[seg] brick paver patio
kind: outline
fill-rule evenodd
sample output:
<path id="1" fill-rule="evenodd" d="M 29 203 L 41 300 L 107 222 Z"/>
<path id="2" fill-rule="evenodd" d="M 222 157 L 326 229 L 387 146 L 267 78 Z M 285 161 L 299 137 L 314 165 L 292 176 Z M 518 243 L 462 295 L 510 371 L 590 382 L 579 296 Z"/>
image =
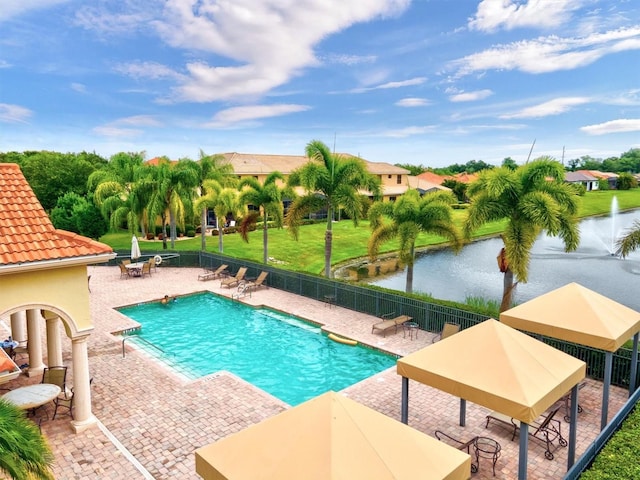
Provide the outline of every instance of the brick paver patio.
<path id="1" fill-rule="evenodd" d="M 128 344 L 123 358 L 122 339 L 112 333 L 134 327 L 135 323 L 116 311 L 114 307 L 161 299 L 164 295 L 177 296 L 205 290 L 228 296 L 236 290 L 220 289 L 218 280 L 203 282 L 197 280 L 200 269 L 181 269 L 162 266 L 151 277 L 121 279 L 118 267 L 90 267 L 91 283 L 91 313 L 96 329 L 89 339 L 90 373 L 94 380 L 92 388 L 92 408 L 99 424 L 79 434 L 73 434 L 67 415 L 43 421 L 42 428 L 55 453 L 54 475 L 59 479 L 200 479 L 195 472 L 194 450 L 284 411 L 289 406 L 227 372 L 220 372 L 195 381 L 187 380 Z M 495 479 L 513 479 L 517 477 L 518 440 L 512 441 L 509 431 L 495 423 L 485 429 L 486 408 L 468 402 L 466 428 L 458 425 L 459 403 L 457 398 L 421 384 L 410 382 L 409 425 L 432 436 L 437 429 L 464 440 L 480 435 L 495 438 L 502 445 L 502 456 L 498 459 Z M 433 335 L 420 330 L 417 338 L 404 337 L 402 332 L 387 335 L 371 334 L 371 325 L 380 319 L 270 288 L 261 290 L 241 300 L 252 305 L 263 304 L 324 324 L 328 330 L 402 356 L 430 344 Z M 392 368 L 342 391 L 348 396 L 395 419 L 400 419 L 400 378 Z M 577 450 L 578 457 L 594 439 L 599 429 L 602 383 L 589 380 L 587 386 L 580 391 L 580 403 L 585 411 L 579 416 Z M 560 479 L 567 469 L 567 448 L 558 448 L 552 461 L 545 459 L 543 444 L 532 439 L 529 443 L 529 479 Z M 609 412 L 613 417 L 627 397 L 626 390 L 612 387 Z M 482 459 L 475 479 L 493 478 L 489 460 Z M 40 381 L 40 377 L 22 377 L 4 386 L 11 388 Z M 63 334 L 64 362 L 71 367 L 70 342 Z M 0 335 L 5 335 L 8 322 L 8 318 L 1 318 Z M 568 436 L 568 424 L 562 421 L 563 434 Z"/>

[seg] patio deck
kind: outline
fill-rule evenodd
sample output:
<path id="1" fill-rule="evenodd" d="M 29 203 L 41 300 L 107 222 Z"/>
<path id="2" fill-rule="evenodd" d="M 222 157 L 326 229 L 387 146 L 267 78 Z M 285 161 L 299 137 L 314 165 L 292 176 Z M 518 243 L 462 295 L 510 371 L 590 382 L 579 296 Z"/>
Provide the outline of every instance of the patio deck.
<path id="1" fill-rule="evenodd" d="M 200 479 L 195 472 L 194 450 L 258 422 L 289 408 L 286 404 L 229 373 L 220 372 L 195 381 L 185 380 L 132 346 L 127 346 L 126 358 L 122 358 L 122 340 L 111 333 L 134 327 L 135 323 L 112 308 L 120 306 L 207 290 L 230 297 L 236 289 L 219 289 L 219 281 L 198 282 L 199 269 L 181 269 L 162 266 L 151 277 L 121 279 L 118 267 L 91 267 L 91 313 L 96 329 L 89 339 L 90 374 L 94 379 L 92 390 L 93 412 L 99 421 L 97 426 L 73 435 L 67 415 L 43 422 L 42 428 L 55 453 L 54 477 L 67 480 L 84 478 L 119 479 Z M 481 458 L 479 471 L 472 479 L 517 479 L 518 439 L 512 441 L 508 430 L 495 423 L 484 429 L 487 408 L 467 403 L 467 427 L 458 426 L 459 402 L 457 398 L 421 384 L 410 382 L 409 426 L 431 435 L 438 429 L 465 441 L 477 435 L 492 437 L 501 443 L 502 451 L 493 477 L 489 460 Z M 380 319 L 270 288 L 261 290 L 240 300 L 254 305 L 264 304 L 324 324 L 336 333 L 402 356 L 429 345 L 433 335 L 421 330 L 417 339 L 403 336 L 403 331 L 386 335 L 371 334 L 371 325 Z M 344 390 L 349 397 L 396 419 L 400 419 L 400 398 L 401 380 L 394 367 Z M 588 385 L 580 391 L 580 403 L 584 410 L 578 422 L 577 457 L 592 442 L 599 430 L 602 384 L 588 379 Z M 529 443 L 528 479 L 561 479 L 566 470 L 567 448 L 558 448 L 552 461 L 545 459 L 542 443 L 532 439 Z M 609 411 L 611 418 L 627 398 L 627 391 L 612 386 Z M 40 377 L 30 378 L 22 376 L 4 386 L 10 388 L 40 382 Z M 64 362 L 69 365 L 71 342 L 63 335 Z M 1 318 L 0 336 L 9 322 L 8 318 Z M 562 422 L 563 435 L 568 436 L 568 423 Z M 470 362 L 469 368 L 481 368 L 478 364 Z"/>

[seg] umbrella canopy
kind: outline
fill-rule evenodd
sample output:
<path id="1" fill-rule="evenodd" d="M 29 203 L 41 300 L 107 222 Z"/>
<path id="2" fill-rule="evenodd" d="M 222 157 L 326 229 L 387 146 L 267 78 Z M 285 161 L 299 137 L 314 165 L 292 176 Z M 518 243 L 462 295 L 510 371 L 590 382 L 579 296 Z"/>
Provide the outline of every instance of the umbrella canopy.
<path id="1" fill-rule="evenodd" d="M 141 257 L 141 253 L 137 237 L 135 235 L 132 237 L 131 254 L 131 260 L 134 261 Z"/>
<path id="2" fill-rule="evenodd" d="M 397 363 L 397 372 L 402 376 L 434 387 L 464 399 L 508 415 L 525 423 L 530 424 L 586 376 L 586 363 L 493 319 L 489 319 L 439 342 L 399 359 Z"/>
<path id="3" fill-rule="evenodd" d="M 640 313 L 586 288 L 576 283 L 571 283 L 506 311 L 500 314 L 500 321 L 515 328 L 611 352 L 615 352 L 640 329 Z"/>
<path id="4" fill-rule="evenodd" d="M 303 478 L 307 480 L 356 479 L 429 479 L 465 480 L 470 478 L 471 460 L 469 455 L 407 426 L 389 417 L 334 392 L 328 392 L 260 423 L 214 443 L 196 450 L 196 472 L 205 480 L 222 479 L 239 480 Z"/>
<path id="5" fill-rule="evenodd" d="M 640 313 L 586 288 L 576 283 L 571 283 L 503 312 L 499 317 L 502 322 L 515 328 L 599 349 L 606 351 L 601 420 L 601 430 L 606 426 L 608 419 L 608 402 L 614 352 L 634 335 L 634 341 L 632 358 L 637 358 L 638 344 L 638 333 L 640 329 Z M 636 363 L 631 361 L 630 394 L 635 389 Z"/>

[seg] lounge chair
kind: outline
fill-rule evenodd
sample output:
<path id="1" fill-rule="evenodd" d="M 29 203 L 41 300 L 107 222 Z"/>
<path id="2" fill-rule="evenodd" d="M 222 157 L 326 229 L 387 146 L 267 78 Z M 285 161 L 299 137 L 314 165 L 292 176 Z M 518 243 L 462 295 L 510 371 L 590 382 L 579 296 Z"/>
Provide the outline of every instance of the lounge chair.
<path id="1" fill-rule="evenodd" d="M 386 331 L 394 327 L 396 334 L 398 330 L 398 327 L 407 322 L 412 320 L 412 317 L 405 315 L 401 315 L 393 318 L 389 318 L 378 323 L 372 325 L 372 333 L 379 331 L 383 333 L 383 336 L 386 336 Z M 391 313 L 386 316 L 392 315 Z"/>
<path id="2" fill-rule="evenodd" d="M 235 276 L 226 278 L 221 280 L 220 286 L 223 287 L 230 288 L 238 286 L 245 276 L 246 275 L 247 267 L 240 267 L 237 272 Z"/>
<path id="3" fill-rule="evenodd" d="M 206 281 L 215 279 L 226 275 L 226 270 L 229 266 L 225 264 L 221 264 L 216 270 L 212 271 L 208 271 L 198 276 L 198 280 L 202 281 Z"/>
<path id="4" fill-rule="evenodd" d="M 0 348 L 0 385 L 16 378 L 21 374 L 21 370 L 18 366 L 12 359 L 9 353 L 8 353 L 2 348 Z M 13 354 L 13 348 L 12 351 Z"/>
<path id="5" fill-rule="evenodd" d="M 564 420 L 569 424 L 571 419 L 570 417 L 571 397 L 571 391 L 570 391 L 561 398 L 564 405 L 565 413 Z M 584 381 L 578 384 L 578 390 L 580 390 L 586 386 L 586 382 Z M 582 413 L 584 408 L 578 403 L 578 413 Z"/>
<path id="6" fill-rule="evenodd" d="M 255 281 L 248 281 L 244 283 L 244 291 L 254 291 L 262 287 L 268 288 L 264 283 L 265 280 L 269 273 L 264 271 L 259 274 L 259 275 Z"/>
<path id="7" fill-rule="evenodd" d="M 545 457 L 549 460 L 553 460 L 554 456 L 551 447 L 557 438 L 560 446 L 567 447 L 567 442 L 561 434 L 561 422 L 553 417 L 557 414 L 561 407 L 557 406 L 546 415 L 542 414 L 542 422 L 535 421 L 530 424 L 529 435 L 545 443 L 546 448 Z M 498 412 L 494 411 L 487 415 L 485 428 L 488 428 L 489 422 L 493 420 L 508 426 L 512 431 L 512 441 L 515 439 L 517 432 L 520 427 L 520 421 Z"/>
<path id="8" fill-rule="evenodd" d="M 438 334 L 432 339 L 432 343 L 433 343 L 451 336 L 460 331 L 460 325 L 448 322 L 445 322 L 442 331 Z"/>

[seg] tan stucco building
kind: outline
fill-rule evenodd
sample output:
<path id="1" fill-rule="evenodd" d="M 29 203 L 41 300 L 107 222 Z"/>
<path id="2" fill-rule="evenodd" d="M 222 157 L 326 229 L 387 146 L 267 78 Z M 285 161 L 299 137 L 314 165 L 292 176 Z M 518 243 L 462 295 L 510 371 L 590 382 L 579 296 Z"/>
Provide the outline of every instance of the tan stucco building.
<path id="1" fill-rule="evenodd" d="M 63 366 L 62 341 L 71 341 L 72 362 L 68 367 L 74 393 L 74 418 L 72 422 L 75 431 L 79 431 L 96 422 L 91 410 L 90 383 L 90 370 L 88 362 L 87 339 L 95 327 L 90 316 L 87 265 L 107 262 L 116 256 L 113 250 L 107 245 L 73 233 L 55 229 L 17 164 L 0 164 L 0 318 L 10 319 L 10 327 L 13 340 L 27 343 L 28 365 L 24 372 L 30 376 L 41 374 L 46 366 Z"/>

